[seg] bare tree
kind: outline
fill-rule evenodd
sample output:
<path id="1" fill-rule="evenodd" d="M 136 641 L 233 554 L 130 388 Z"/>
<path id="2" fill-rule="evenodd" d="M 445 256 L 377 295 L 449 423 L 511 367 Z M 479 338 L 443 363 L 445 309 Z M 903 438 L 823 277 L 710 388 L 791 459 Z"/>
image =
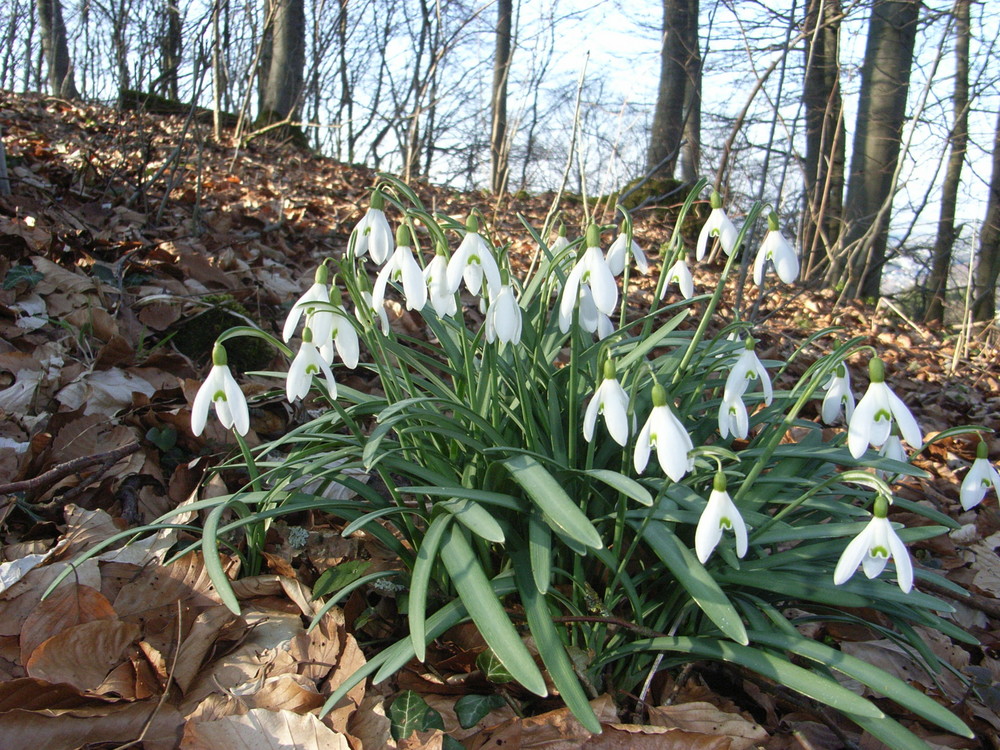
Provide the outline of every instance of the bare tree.
<path id="1" fill-rule="evenodd" d="M 1000 270 L 1000 111 L 998 117 L 994 137 L 992 156 L 992 172 L 989 188 L 989 195 L 985 218 L 982 228 L 975 272 L 975 284 L 976 294 L 973 306 L 973 316 L 975 321 L 983 323 L 993 322 L 996 316 L 996 288 Z"/>
<path id="2" fill-rule="evenodd" d="M 687 4 L 687 27 L 684 39 L 686 47 L 685 64 L 686 74 L 683 142 L 681 147 L 680 166 L 681 179 L 687 183 L 692 183 L 700 177 L 701 147 L 702 64 L 702 58 L 699 37 L 699 0 L 684 0 Z"/>
<path id="3" fill-rule="evenodd" d="M 698 47 L 696 36 L 693 46 L 688 39 L 692 25 L 690 17 L 691 3 L 687 0 L 662 0 L 663 19 L 660 76 L 652 128 L 646 160 L 646 172 L 655 176 L 673 177 L 685 126 L 684 121 L 685 94 L 688 86 L 688 70 L 692 65 L 690 61 Z"/>
<path id="4" fill-rule="evenodd" d="M 183 23 L 178 0 L 165 0 L 162 4 L 162 13 L 160 21 L 162 25 L 159 36 L 160 60 L 160 73 L 156 82 L 161 93 L 165 96 L 175 100 L 179 99 L 178 79 L 182 50 L 182 31 Z"/>
<path id="5" fill-rule="evenodd" d="M 272 4 L 271 13 L 272 18 L 270 51 L 262 95 L 261 110 L 257 120 L 263 124 L 292 119 L 301 104 L 303 90 L 305 58 L 305 17 L 303 0 L 267 0 Z"/>
<path id="6" fill-rule="evenodd" d="M 492 94 L 491 161 L 491 189 L 493 193 L 502 193 L 506 188 L 509 172 L 509 153 L 507 111 L 507 92 L 511 58 L 511 33 L 513 9 L 513 0 L 497 0 L 497 21 L 495 37 L 495 49 Z"/>
<path id="7" fill-rule="evenodd" d="M 53 96 L 74 99 L 80 97 L 75 84 L 73 70 L 68 51 L 67 35 L 60 0 L 37 0 L 38 17 L 42 32 L 42 48 L 44 57 L 47 63 L 47 75 L 50 92 Z"/>

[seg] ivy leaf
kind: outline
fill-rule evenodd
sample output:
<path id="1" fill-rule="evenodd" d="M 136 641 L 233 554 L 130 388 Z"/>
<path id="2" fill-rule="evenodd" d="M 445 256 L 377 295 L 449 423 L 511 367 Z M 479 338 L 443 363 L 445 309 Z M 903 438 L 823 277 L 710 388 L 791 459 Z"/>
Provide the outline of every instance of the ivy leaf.
<path id="1" fill-rule="evenodd" d="M 36 284 L 44 278 L 43 274 L 39 272 L 31 265 L 18 265 L 10 268 L 5 277 L 2 285 L 3 289 L 12 289 L 23 281 L 29 288 L 33 288 Z"/>
<path id="2" fill-rule="evenodd" d="M 514 678 L 490 648 L 479 654 L 476 660 L 476 666 L 490 682 L 497 684 L 501 684 L 514 681 Z"/>
<path id="3" fill-rule="evenodd" d="M 431 708 L 422 697 L 413 691 L 408 690 L 400 693 L 390 706 L 389 715 L 391 725 L 390 729 L 393 738 L 398 741 L 408 738 L 413 732 L 444 728 L 443 720 L 439 712 Z"/>
<path id="4" fill-rule="evenodd" d="M 470 694 L 464 696 L 457 701 L 454 706 L 459 723 L 463 729 L 470 729 L 493 710 L 504 706 L 504 699 L 498 695 L 480 695 Z"/>
<path id="5" fill-rule="evenodd" d="M 159 448 L 162 452 L 166 453 L 176 446 L 177 438 L 177 431 L 173 427 L 168 426 L 161 428 L 153 427 L 148 430 L 144 437 Z"/>

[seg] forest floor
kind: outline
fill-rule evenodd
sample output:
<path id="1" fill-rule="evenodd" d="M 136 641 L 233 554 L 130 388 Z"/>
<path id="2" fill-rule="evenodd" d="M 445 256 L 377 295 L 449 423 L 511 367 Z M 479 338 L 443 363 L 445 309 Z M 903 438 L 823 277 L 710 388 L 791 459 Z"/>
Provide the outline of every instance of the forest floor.
<path id="1" fill-rule="evenodd" d="M 677 683 L 659 680 L 639 724 L 625 696 L 602 696 L 593 703 L 606 732 L 591 738 L 556 701 L 524 719 L 506 702 L 463 729 L 454 706 L 463 693 L 487 688 L 473 666 L 480 641 L 470 627 L 457 629 L 439 642 L 431 665 L 411 664 L 390 684 L 362 684 L 321 721 L 315 709 L 363 661 L 370 642 L 391 634 L 395 609 L 391 592 L 358 591 L 309 634 L 304 627 L 315 611 L 310 589 L 325 569 L 362 557 L 392 566 L 370 535 L 341 536 L 342 524 L 317 512 L 297 526 L 276 522 L 268 539 L 266 573 L 236 581 L 242 618 L 222 607 L 197 553 L 167 567 L 159 564 L 170 537 L 101 552 L 43 602 L 41 594 L 74 557 L 124 529 L 147 522 L 193 498 L 234 492 L 242 477 L 207 473 L 234 449 L 227 433 L 212 419 L 201 438 L 190 433 L 190 411 L 215 335 L 241 314 L 276 334 L 291 303 L 310 283 L 318 260 L 343 253 L 376 173 L 259 139 L 238 150 L 213 144 L 208 125 L 0 92 L 0 117 L 13 195 L 0 198 L 0 735 L 2 747 L 77 748 L 441 748 L 443 732 L 431 729 L 396 743 L 390 736 L 387 705 L 399 690 L 413 689 L 441 714 L 447 734 L 467 748 L 792 748 L 881 747 L 856 727 L 736 670 L 699 662 Z M 975 741 L 944 734 L 889 705 L 879 704 L 935 748 L 1000 748 L 1000 516 L 995 495 L 968 513 L 958 504 L 958 486 L 976 451 L 969 437 L 937 441 L 914 460 L 931 478 L 906 480 L 898 494 L 949 514 L 962 525 L 955 533 L 913 545 L 913 556 L 971 591 L 949 617 L 981 641 L 978 649 L 928 636 L 930 646 L 949 670 L 929 676 L 901 650 L 864 628 L 829 628 L 816 635 L 897 675 L 950 707 L 978 733 Z M 932 331 L 906 320 L 899 306 L 838 304 L 833 293 L 781 289 L 759 300 L 763 356 L 785 360 L 808 332 L 830 325 L 870 339 L 888 365 L 890 384 L 914 412 L 926 435 L 965 423 L 1000 429 L 1000 336 L 992 328 L 963 343 L 952 331 Z M 552 194 L 503 200 L 420 184 L 413 186 L 427 206 L 460 219 L 477 207 L 520 265 L 535 251 L 516 214 L 540 227 L 553 200 Z M 250 444 L 278 436 L 307 415 L 275 395 L 273 379 L 250 377 L 242 385 L 253 404 Z M 642 210 L 635 217 L 637 239 L 653 256 L 674 223 L 668 210 Z M 242 369 L 282 369 L 267 353 L 248 349 Z M 397 309 L 392 325 L 423 336 L 420 316 Z M 694 274 L 699 288 L 715 287 L 719 268 L 705 264 Z M 568 226 L 578 225 L 584 208 L 579 197 L 563 204 Z M 345 381 L 361 390 L 376 386 L 357 373 Z M 810 362 L 797 360 L 783 376 L 795 379 Z M 1000 439 L 993 435 L 990 460 L 1000 459 Z"/>

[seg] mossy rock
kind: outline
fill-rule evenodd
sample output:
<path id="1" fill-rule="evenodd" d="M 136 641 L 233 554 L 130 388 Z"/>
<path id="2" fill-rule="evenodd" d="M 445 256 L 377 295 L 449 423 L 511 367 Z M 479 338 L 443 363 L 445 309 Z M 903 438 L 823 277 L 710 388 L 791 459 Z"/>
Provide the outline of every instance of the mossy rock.
<path id="1" fill-rule="evenodd" d="M 687 184 L 670 178 L 652 178 L 644 180 L 641 178 L 628 182 L 620 191 L 618 202 L 630 211 L 641 206 L 659 203 L 662 199 L 671 202 L 676 202 L 677 197 L 682 199 L 686 194 Z"/>
<path id="2" fill-rule="evenodd" d="M 203 298 L 206 309 L 177 324 L 172 341 L 177 350 L 199 363 L 208 360 L 217 337 L 225 331 L 236 326 L 246 326 L 254 322 L 245 307 L 229 295 L 216 295 Z M 226 341 L 224 345 L 227 352 L 230 366 L 236 371 L 243 372 L 266 368 L 275 356 L 275 349 L 261 339 L 254 337 L 240 337 Z"/>

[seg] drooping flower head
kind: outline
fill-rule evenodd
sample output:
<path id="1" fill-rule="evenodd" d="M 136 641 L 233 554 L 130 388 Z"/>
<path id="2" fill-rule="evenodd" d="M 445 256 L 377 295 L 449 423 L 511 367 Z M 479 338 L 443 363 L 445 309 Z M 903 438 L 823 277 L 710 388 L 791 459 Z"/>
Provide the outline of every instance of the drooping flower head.
<path id="1" fill-rule="evenodd" d="M 421 310 L 427 302 L 427 289 L 422 271 L 413 254 L 409 229 L 402 224 L 396 231 L 396 249 L 390 259 L 383 267 L 376 278 L 372 294 L 372 306 L 377 310 L 383 307 L 384 303 L 386 287 L 390 280 L 402 284 L 406 308 L 410 310 Z"/>
<path id="2" fill-rule="evenodd" d="M 435 256 L 425 268 L 423 274 L 427 286 L 430 302 L 438 317 L 442 318 L 457 314 L 457 304 L 454 290 L 449 287 L 447 275 L 448 261 L 443 243 L 438 243 Z"/>
<path id="3" fill-rule="evenodd" d="M 693 443 L 685 428 L 667 404 L 666 390 L 657 383 L 652 388 L 652 410 L 645 424 L 639 432 L 634 451 L 634 468 L 639 475 L 645 470 L 651 450 L 655 447 L 659 464 L 666 475 L 676 482 L 681 480 L 686 474 L 694 468 L 694 460 L 688 456 L 693 449 Z"/>
<path id="4" fill-rule="evenodd" d="M 245 396 L 229 370 L 226 350 L 219 344 L 215 344 L 212 354 L 213 366 L 207 378 L 199 389 L 192 406 L 191 421 L 192 434 L 200 436 L 205 427 L 210 407 L 214 405 L 219 421 L 228 429 L 235 428 L 240 435 L 245 435 L 249 430 L 249 413 Z"/>
<path id="5" fill-rule="evenodd" d="M 715 476 L 711 493 L 707 504 L 701 516 L 695 532 L 695 550 L 700 562 L 704 564 L 710 557 L 720 541 L 725 530 L 732 531 L 735 537 L 737 557 L 744 558 L 748 547 L 748 535 L 746 525 L 738 509 L 727 491 L 727 483 L 724 475 L 720 470 Z"/>
<path id="6" fill-rule="evenodd" d="M 972 466 L 963 480 L 960 491 L 960 500 L 964 510 L 969 510 L 981 503 L 991 484 L 1000 498 L 1000 475 L 990 462 L 988 456 L 988 444 L 981 440 L 977 447 L 977 456 Z"/>
<path id="7" fill-rule="evenodd" d="M 686 261 L 687 251 L 685 250 L 667 272 L 667 278 L 661 293 L 661 298 L 666 292 L 667 286 L 673 283 L 677 284 L 681 294 L 686 299 L 690 299 L 694 293 L 694 284 L 692 275 Z"/>
<path id="8" fill-rule="evenodd" d="M 873 517 L 866 527 L 850 542 L 842 554 L 834 571 L 834 583 L 839 586 L 850 579 L 860 564 L 869 579 L 875 578 L 883 572 L 890 557 L 895 561 L 898 585 L 903 592 L 907 593 L 912 589 L 913 581 L 912 563 L 906 548 L 887 518 L 888 500 L 880 494 L 875 501 L 873 509 Z"/>
<path id="9" fill-rule="evenodd" d="M 753 274 L 754 283 L 758 286 L 762 284 L 766 266 L 770 261 L 782 282 L 789 284 L 793 283 L 799 275 L 799 260 L 793 247 L 780 231 L 778 215 L 773 211 L 769 215 L 768 220 L 769 230 L 762 243 L 755 260 Z"/>
<path id="10" fill-rule="evenodd" d="M 319 302 L 324 303 L 329 302 L 329 270 L 324 262 L 316 270 L 313 283 L 310 287 L 296 302 L 290 310 L 286 318 L 283 329 L 283 340 L 287 342 L 292 338 L 303 314 L 306 314 L 306 324 L 311 327 L 317 340 L 324 340 L 329 337 L 332 326 L 331 315 L 328 311 L 318 309 L 313 303 Z"/>
<path id="11" fill-rule="evenodd" d="M 705 257 L 709 238 L 718 237 L 723 250 L 727 256 L 731 255 L 735 249 L 736 243 L 739 233 L 722 208 L 722 197 L 714 190 L 709 198 L 712 210 L 698 237 L 696 249 L 696 259 L 700 261 Z"/>
<path id="12" fill-rule="evenodd" d="M 870 384 L 866 393 L 856 407 L 850 420 L 848 434 L 848 445 L 853 458 L 860 458 L 868 448 L 869 444 L 877 448 L 882 446 L 889 437 L 894 419 L 898 427 L 901 435 L 912 447 L 919 448 L 922 444 L 922 434 L 918 425 L 905 403 L 895 395 L 884 381 L 884 365 L 881 359 L 874 357 L 869 361 Z"/>
<path id="13" fill-rule="evenodd" d="M 585 413 L 583 427 L 584 436 L 587 442 L 592 442 L 598 415 L 602 415 L 610 436 L 623 448 L 628 441 L 629 429 L 629 422 L 627 414 L 629 399 L 617 378 L 614 361 L 609 357 L 604 364 L 602 380 L 591 399 Z"/>
<path id="14" fill-rule="evenodd" d="M 609 316 L 614 312 L 618 301 L 618 287 L 600 248 L 600 233 L 596 225 L 591 225 L 587 231 L 587 247 L 584 253 L 574 266 L 566 280 L 559 306 L 559 325 L 563 333 L 568 332 L 572 323 L 574 309 L 580 304 L 580 318 L 583 325 L 584 311 L 582 301 L 588 293 L 592 299 L 593 305 L 599 313 Z M 584 327 L 591 332 L 597 328 L 597 319 L 595 318 L 593 328 Z"/>
<path id="15" fill-rule="evenodd" d="M 718 426 L 721 437 L 725 439 L 731 435 L 735 438 L 746 439 L 749 431 L 749 414 L 740 394 L 725 388 L 718 416 Z"/>
<path id="16" fill-rule="evenodd" d="M 286 375 L 286 395 L 290 403 L 306 396 L 312 384 L 313 376 L 321 374 L 325 377 L 330 398 L 334 400 L 337 396 L 337 385 L 330 367 L 321 355 L 313 339 L 311 330 L 307 326 L 303 331 L 303 335 L 299 350 L 292 362 Z"/>
<path id="17" fill-rule="evenodd" d="M 896 430 L 893 431 L 879 450 L 879 456 L 904 463 L 908 462 L 906 451 L 901 442 Z M 876 469 L 876 476 L 890 483 L 895 482 L 900 475 L 893 472 Z"/>
<path id="18" fill-rule="evenodd" d="M 353 369 L 357 366 L 360 356 L 359 340 L 355 329 L 343 305 L 341 290 L 335 285 L 331 290 L 329 303 L 337 309 L 330 314 L 333 321 L 331 333 L 318 347 L 321 355 L 328 364 L 332 364 L 335 351 L 340 357 L 342 362 L 349 368 Z M 318 336 L 313 342 L 319 342 Z"/>
<path id="19" fill-rule="evenodd" d="M 452 293 L 457 292 L 463 279 L 469 292 L 474 295 L 480 294 L 483 278 L 487 279 L 487 294 L 492 297 L 498 293 L 501 285 L 501 278 L 499 268 L 489 245 L 480 234 L 478 220 L 474 215 L 470 215 L 466 222 L 467 232 L 459 247 L 448 263 L 447 268 L 447 278 L 448 286 Z"/>
<path id="20" fill-rule="evenodd" d="M 374 190 L 372 196 L 369 210 L 356 226 L 355 255 L 360 258 L 369 253 L 373 261 L 380 265 L 384 263 L 393 253 L 394 248 L 392 231 L 384 213 L 385 198 L 379 190 Z"/>
<path id="21" fill-rule="evenodd" d="M 755 341 L 752 337 L 748 337 L 745 342 L 745 347 L 726 380 L 725 389 L 727 393 L 741 396 L 750 390 L 754 381 L 760 382 L 764 395 L 765 405 L 770 405 L 773 398 L 773 390 L 769 375 L 754 350 Z"/>
<path id="22" fill-rule="evenodd" d="M 497 340 L 503 343 L 519 343 L 522 330 L 522 315 L 521 310 L 511 285 L 504 283 L 494 298 L 491 298 L 485 319 L 485 335 L 487 342 L 492 343 Z"/>
<path id="23" fill-rule="evenodd" d="M 850 423 L 855 407 L 855 400 L 851 388 L 849 371 L 845 362 L 841 362 L 837 367 L 826 386 L 826 393 L 823 400 L 821 412 L 824 423 L 829 425 L 835 423 L 843 408 L 845 415 L 845 420 Z"/>
<path id="24" fill-rule="evenodd" d="M 639 272 L 644 274 L 648 273 L 648 262 L 642 250 L 634 238 L 628 236 L 626 224 L 623 222 L 620 229 L 620 233 L 609 248 L 606 258 L 607 264 L 613 275 L 617 276 L 621 275 L 628 261 L 629 254 L 635 261 L 636 267 Z"/>

